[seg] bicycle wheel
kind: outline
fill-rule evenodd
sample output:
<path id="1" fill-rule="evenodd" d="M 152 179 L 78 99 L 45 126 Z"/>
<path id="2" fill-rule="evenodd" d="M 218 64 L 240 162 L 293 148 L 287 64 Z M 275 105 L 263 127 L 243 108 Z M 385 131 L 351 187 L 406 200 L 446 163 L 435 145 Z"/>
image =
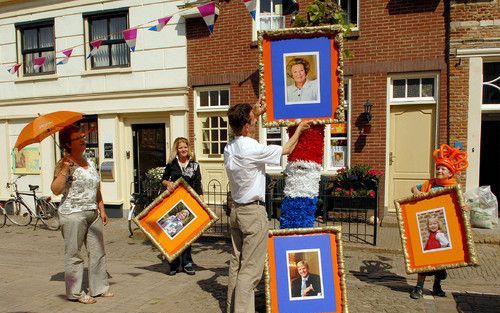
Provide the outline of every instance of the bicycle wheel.
<path id="1" fill-rule="evenodd" d="M 6 216 L 9 221 L 16 225 L 23 226 L 30 224 L 32 217 L 29 210 L 24 203 L 19 202 L 15 200 L 11 199 L 5 203 L 5 209 L 7 214 Z"/>
<path id="2" fill-rule="evenodd" d="M 4 226 L 6 223 L 6 213 L 3 207 L 1 205 L 0 208 L 0 228 Z"/>
<path id="3" fill-rule="evenodd" d="M 43 224 L 50 230 L 58 230 L 60 226 L 57 209 L 55 205 L 52 203 L 44 199 L 39 199 L 37 208 L 39 217 Z"/>

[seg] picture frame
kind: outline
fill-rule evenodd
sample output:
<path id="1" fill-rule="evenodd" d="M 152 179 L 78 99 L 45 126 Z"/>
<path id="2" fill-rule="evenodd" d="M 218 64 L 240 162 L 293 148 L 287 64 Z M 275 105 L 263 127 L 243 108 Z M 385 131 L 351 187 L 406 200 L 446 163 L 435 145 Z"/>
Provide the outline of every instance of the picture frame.
<path id="1" fill-rule="evenodd" d="M 183 178 L 179 178 L 173 185 L 173 192 L 166 190 L 162 193 L 136 217 L 133 220 L 154 244 L 165 256 L 169 262 L 173 261 L 207 229 L 218 219 L 214 212 L 205 204 L 199 196 L 187 183 Z"/>
<path id="2" fill-rule="evenodd" d="M 266 297 L 267 313 L 290 312 L 348 312 L 347 296 L 341 235 L 341 230 L 339 226 L 328 226 L 324 227 L 270 230 L 268 237 L 268 254 L 265 267 Z M 308 281 L 302 282 L 302 277 L 306 277 Z"/>
<path id="3" fill-rule="evenodd" d="M 40 151 L 39 145 L 33 145 L 35 146 L 25 147 L 21 150 L 13 149 L 11 153 L 11 158 L 12 170 L 13 174 L 18 175 L 22 175 L 41 174 Z"/>
<path id="4" fill-rule="evenodd" d="M 465 209 L 465 204 L 460 185 L 430 191 L 421 195 L 403 198 L 395 201 L 396 210 L 404 255 L 406 270 L 407 274 L 420 273 L 453 268 L 477 265 L 477 258 L 471 233 L 469 217 Z"/>
<path id="5" fill-rule="evenodd" d="M 342 56 L 343 38 L 341 26 L 337 25 L 326 26 L 295 28 L 262 31 L 258 33 L 260 93 L 262 102 L 266 104 L 266 112 L 263 116 L 263 127 L 289 126 L 296 125 L 303 119 L 312 120 L 314 124 L 323 124 L 344 122 L 345 116 L 344 112 L 343 67 Z"/>

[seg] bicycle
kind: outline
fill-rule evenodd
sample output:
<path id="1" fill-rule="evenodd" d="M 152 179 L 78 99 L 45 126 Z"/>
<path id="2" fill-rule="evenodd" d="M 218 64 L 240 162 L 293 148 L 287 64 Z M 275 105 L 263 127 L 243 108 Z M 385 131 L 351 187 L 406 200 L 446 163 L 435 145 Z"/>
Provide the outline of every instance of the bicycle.
<path id="1" fill-rule="evenodd" d="M 50 230 L 58 230 L 60 226 L 59 222 L 57 209 L 55 205 L 50 201 L 50 197 L 37 197 L 36 192 L 40 187 L 36 185 L 29 185 L 30 192 L 18 192 L 17 180 L 24 176 L 20 175 L 12 182 L 7 184 L 7 188 L 14 187 L 14 194 L 10 195 L 14 198 L 6 201 L 4 207 L 6 214 L 6 218 L 15 225 L 24 226 L 29 225 L 33 218 L 37 218 L 33 229 L 35 230 L 39 220 Z M 29 205 L 26 202 L 22 197 L 22 195 L 32 196 L 34 200 L 35 210 Z"/>
<path id="2" fill-rule="evenodd" d="M 139 193 L 135 192 L 131 193 L 130 203 L 130 207 L 128 215 L 128 222 L 129 238 L 133 237 L 134 232 L 139 228 L 134 226 L 133 218 L 135 218 L 144 208 L 154 200 L 153 195 L 159 195 L 162 189 L 160 188 L 156 189 L 151 188 L 144 192 Z"/>

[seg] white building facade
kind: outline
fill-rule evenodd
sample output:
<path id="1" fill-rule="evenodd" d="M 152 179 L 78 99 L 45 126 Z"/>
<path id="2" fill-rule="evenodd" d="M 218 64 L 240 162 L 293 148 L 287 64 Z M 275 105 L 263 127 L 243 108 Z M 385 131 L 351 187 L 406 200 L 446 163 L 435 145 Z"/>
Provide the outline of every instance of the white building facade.
<path id="1" fill-rule="evenodd" d="M 174 138 L 188 135 L 187 111 L 187 69 L 185 19 L 176 13 L 182 1 L 112 1 L 76 0 L 69 1 L 0 1 L 0 111 L 0 200 L 8 199 L 11 192 L 5 185 L 20 175 L 26 175 L 17 181 L 21 190 L 28 190 L 28 184 L 40 186 L 39 195 L 51 195 L 50 186 L 55 165 L 61 155 L 52 136 L 37 144 L 31 144 L 15 156 L 12 149 L 22 128 L 38 115 L 61 110 L 84 113 L 83 127 L 96 129 L 89 134 L 88 155 L 100 167 L 102 178 L 101 186 L 105 203 L 109 207 L 119 209 L 127 208 L 131 192 L 144 177 L 145 169 L 164 165 Z M 120 34 L 123 29 L 139 26 L 135 52 L 131 52 Z M 174 15 L 161 32 L 147 31 L 157 18 Z M 104 38 L 97 54 L 87 59 L 91 49 L 90 41 Z M 66 64 L 56 65 L 62 58 L 62 51 L 73 47 L 73 53 Z M 46 56 L 45 64 L 37 70 L 34 66 L 34 58 Z M 11 75 L 6 69 L 17 63 L 21 64 L 18 73 Z"/>

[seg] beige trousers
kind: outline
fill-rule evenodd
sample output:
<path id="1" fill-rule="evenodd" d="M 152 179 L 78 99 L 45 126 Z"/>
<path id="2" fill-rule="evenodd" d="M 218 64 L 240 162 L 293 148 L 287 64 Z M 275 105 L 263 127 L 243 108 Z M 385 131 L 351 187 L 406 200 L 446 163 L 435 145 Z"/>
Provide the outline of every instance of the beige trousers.
<path id="1" fill-rule="evenodd" d="M 252 204 L 253 205 L 239 206 L 231 210 L 230 217 L 231 236 L 233 247 L 233 251 L 230 259 L 227 304 L 227 312 L 232 313 L 255 313 L 255 301 L 254 290 L 262 277 L 267 249 L 267 245 L 268 223 L 266 210 L 263 206 Z"/>
<path id="2" fill-rule="evenodd" d="M 83 259 L 81 255 L 81 250 L 84 243 L 88 253 L 89 264 L 88 267 L 89 294 L 92 296 L 97 296 L 109 290 L 108 276 L 106 269 L 106 257 L 104 248 L 103 231 L 103 224 L 101 219 L 96 210 L 67 214 L 59 214 L 61 230 L 64 239 L 65 249 L 65 275 L 66 295 L 69 300 L 74 300 L 86 294 L 82 288 L 84 268 Z"/>

